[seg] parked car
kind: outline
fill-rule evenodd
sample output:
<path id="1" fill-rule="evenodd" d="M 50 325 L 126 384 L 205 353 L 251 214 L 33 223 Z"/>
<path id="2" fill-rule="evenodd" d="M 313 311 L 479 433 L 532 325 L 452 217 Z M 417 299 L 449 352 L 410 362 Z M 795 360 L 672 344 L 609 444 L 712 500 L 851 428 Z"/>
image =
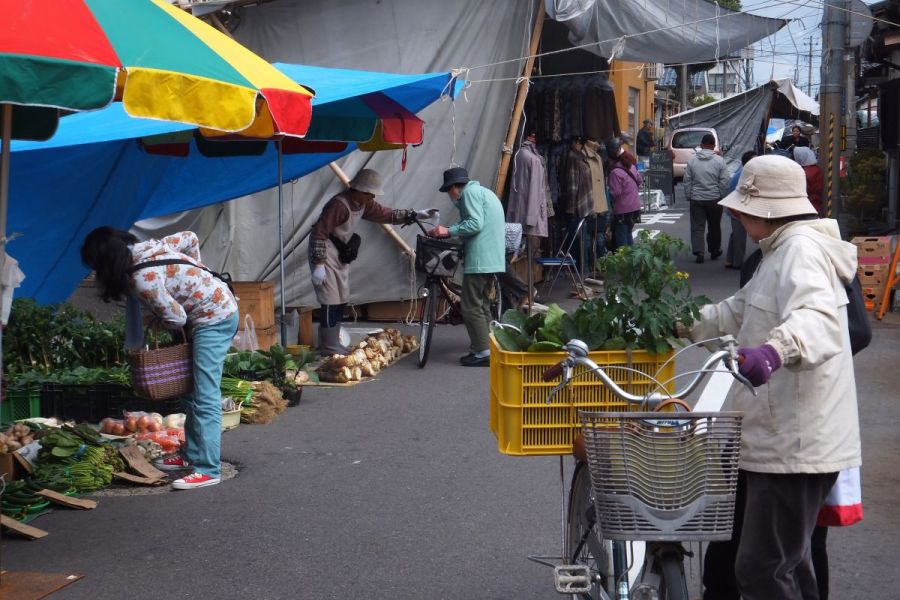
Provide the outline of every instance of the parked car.
<path id="1" fill-rule="evenodd" d="M 710 133 L 715 137 L 716 141 L 715 152 L 720 153 L 719 139 L 714 128 L 683 128 L 673 132 L 669 144 L 669 149 L 673 158 L 673 176 L 676 182 L 680 182 L 684 175 L 686 164 L 699 148 L 704 135 Z"/>

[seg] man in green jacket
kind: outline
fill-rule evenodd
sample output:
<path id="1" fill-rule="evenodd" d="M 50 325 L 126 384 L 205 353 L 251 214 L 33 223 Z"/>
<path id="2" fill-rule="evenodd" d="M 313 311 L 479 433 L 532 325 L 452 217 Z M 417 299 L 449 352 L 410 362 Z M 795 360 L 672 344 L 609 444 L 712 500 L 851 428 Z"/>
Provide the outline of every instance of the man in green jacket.
<path id="1" fill-rule="evenodd" d="M 457 167 L 446 170 L 443 175 L 444 182 L 439 191 L 447 193 L 459 210 L 461 220 L 448 228 L 438 225 L 429 234 L 435 237 L 459 236 L 464 244 L 464 273 L 462 287 L 461 307 L 464 321 L 470 340 L 470 352 L 459 359 L 463 366 L 489 366 L 489 357 L 490 292 L 493 274 L 505 272 L 505 218 L 502 204 L 495 194 L 475 181 L 471 181 L 465 168 Z"/>

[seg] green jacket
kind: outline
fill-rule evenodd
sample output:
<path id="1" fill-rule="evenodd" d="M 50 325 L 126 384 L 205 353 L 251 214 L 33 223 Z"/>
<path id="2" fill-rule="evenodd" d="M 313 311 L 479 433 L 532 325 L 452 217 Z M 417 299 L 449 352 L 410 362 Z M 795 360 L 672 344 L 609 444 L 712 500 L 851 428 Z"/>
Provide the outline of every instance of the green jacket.
<path id="1" fill-rule="evenodd" d="M 457 204 L 460 215 L 459 222 L 449 227 L 450 236 L 459 236 L 464 244 L 464 273 L 471 274 L 505 272 L 505 216 L 501 203 L 495 194 L 475 181 L 470 181 L 465 186 Z"/>

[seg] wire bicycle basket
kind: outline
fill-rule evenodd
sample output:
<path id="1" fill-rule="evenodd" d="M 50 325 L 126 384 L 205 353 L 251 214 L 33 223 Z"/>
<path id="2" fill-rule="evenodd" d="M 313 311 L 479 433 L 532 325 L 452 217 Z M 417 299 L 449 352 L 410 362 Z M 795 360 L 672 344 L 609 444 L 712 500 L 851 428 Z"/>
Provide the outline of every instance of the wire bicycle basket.
<path id="1" fill-rule="evenodd" d="M 595 412 L 579 411 L 583 432 L 597 517 L 604 536 L 614 540 L 677 541 L 710 541 L 731 539 L 740 449 L 742 413 L 726 412 L 707 413 L 613 412 Z"/>
<path id="2" fill-rule="evenodd" d="M 459 241 L 451 241 L 419 235 L 416 242 L 416 257 L 415 264 L 417 270 L 429 276 L 440 277 L 453 277 L 462 259 L 462 247 Z"/>

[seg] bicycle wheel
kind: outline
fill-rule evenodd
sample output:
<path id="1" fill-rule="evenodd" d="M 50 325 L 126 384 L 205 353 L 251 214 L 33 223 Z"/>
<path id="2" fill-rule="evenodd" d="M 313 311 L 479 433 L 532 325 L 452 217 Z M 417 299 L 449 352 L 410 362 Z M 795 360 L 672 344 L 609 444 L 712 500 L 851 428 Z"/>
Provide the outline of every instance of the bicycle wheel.
<path id="1" fill-rule="evenodd" d="M 609 558 L 603 547 L 602 537 L 595 516 L 588 464 L 579 460 L 573 473 L 569 499 L 566 534 L 566 560 L 573 564 L 589 566 L 593 583 L 591 592 L 574 597 L 586 600 L 599 600 L 604 597 L 603 591 L 606 587 Z"/>
<path id="2" fill-rule="evenodd" d="M 437 314 L 437 307 L 440 297 L 440 288 L 438 282 L 432 282 L 427 285 L 427 294 L 425 299 L 419 333 L 418 360 L 418 367 L 423 368 L 427 362 L 433 331 L 435 325 Z"/>
<path id="3" fill-rule="evenodd" d="M 678 553 L 667 553 L 662 556 L 660 561 L 661 581 L 660 588 L 661 596 L 661 600 L 688 600 L 689 597 L 684 572 L 683 557 Z"/>

